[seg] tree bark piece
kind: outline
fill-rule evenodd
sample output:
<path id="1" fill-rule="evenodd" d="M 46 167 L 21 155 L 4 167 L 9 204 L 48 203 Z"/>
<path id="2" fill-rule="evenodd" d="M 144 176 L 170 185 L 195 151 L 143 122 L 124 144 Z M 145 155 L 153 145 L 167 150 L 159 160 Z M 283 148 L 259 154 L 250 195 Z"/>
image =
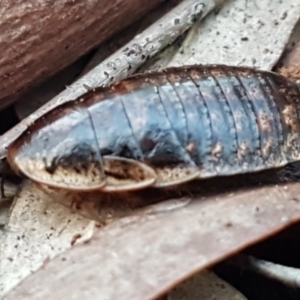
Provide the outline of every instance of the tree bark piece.
<path id="1" fill-rule="evenodd" d="M 68 86 L 87 73 L 112 54 L 131 40 L 136 35 L 140 33 L 176 6 L 177 4 L 183 0 L 174 0 L 170 1 L 166 1 L 150 12 L 143 18 L 129 26 L 100 45 L 97 50 L 82 57 L 73 64 L 62 71 L 56 74 L 38 86 L 32 89 L 28 93 L 20 95 L 20 98 L 26 98 L 26 101 L 20 101 L 16 100 L 14 107 L 18 117 L 21 120 L 28 116 L 64 90 Z"/>
<path id="2" fill-rule="evenodd" d="M 161 4 L 163 0 L 117 0 L 113 1 L 105 0 L 80 0 L 76 1 L 64 0 L 59 1 L 37 0 L 22 1 L 18 0 L 5 0 L 1 2 L 0 19 L 0 50 L 1 54 L 0 63 L 0 108 L 9 104 L 17 94 L 21 93 L 69 65 L 81 56 L 125 27 L 139 19 L 149 11 Z"/>

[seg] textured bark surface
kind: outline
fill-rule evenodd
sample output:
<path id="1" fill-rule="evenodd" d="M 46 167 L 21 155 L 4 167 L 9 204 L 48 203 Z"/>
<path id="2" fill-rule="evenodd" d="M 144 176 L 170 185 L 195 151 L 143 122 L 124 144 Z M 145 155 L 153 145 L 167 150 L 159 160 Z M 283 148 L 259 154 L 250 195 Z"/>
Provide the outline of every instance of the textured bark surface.
<path id="1" fill-rule="evenodd" d="M 142 0 L 117 0 L 113 1 L 105 0 L 81 0 L 77 1 L 65 0 L 58 1 L 38 0 L 23 1 L 19 0 L 1 0 L 0 17 L 0 109 L 15 99 L 11 96 L 21 92 L 62 69 L 114 34 L 138 19 L 160 4 L 163 0 L 154 0 L 150 1 Z"/>

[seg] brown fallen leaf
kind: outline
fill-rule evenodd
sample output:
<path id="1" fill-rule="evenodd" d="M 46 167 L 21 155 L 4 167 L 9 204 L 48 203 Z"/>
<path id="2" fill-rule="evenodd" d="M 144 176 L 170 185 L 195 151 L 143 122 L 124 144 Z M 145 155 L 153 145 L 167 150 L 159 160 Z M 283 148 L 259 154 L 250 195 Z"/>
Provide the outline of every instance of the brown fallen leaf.
<path id="1" fill-rule="evenodd" d="M 235 194 L 222 193 L 217 196 L 197 198 L 189 204 L 177 210 L 153 214 L 142 214 L 121 219 L 110 224 L 95 233 L 94 237 L 85 244 L 75 246 L 71 249 L 59 255 L 38 271 L 28 277 L 3 299 L 72 299 L 154 299 L 160 296 L 193 274 L 210 266 L 275 233 L 300 220 L 300 207 L 299 184 L 293 184 L 273 186 L 241 191 Z"/>

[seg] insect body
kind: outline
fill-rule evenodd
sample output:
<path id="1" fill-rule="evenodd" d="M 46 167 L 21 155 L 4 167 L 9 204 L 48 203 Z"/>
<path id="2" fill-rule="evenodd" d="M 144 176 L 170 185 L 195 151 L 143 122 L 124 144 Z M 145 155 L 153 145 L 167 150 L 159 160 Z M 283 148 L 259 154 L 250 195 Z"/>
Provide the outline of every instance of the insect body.
<path id="1" fill-rule="evenodd" d="M 207 178 L 215 176 L 225 176 L 279 167 L 300 159 L 300 137 L 299 108 L 300 92 L 297 86 L 278 74 L 241 67 L 211 65 L 176 68 L 133 76 L 110 87 L 89 92 L 79 99 L 62 105 L 35 122 L 8 150 L 8 159 L 14 170 L 36 181 L 50 186 L 83 191 L 100 190 L 106 192 L 140 189 L 147 187 L 168 187 L 199 178 Z"/>

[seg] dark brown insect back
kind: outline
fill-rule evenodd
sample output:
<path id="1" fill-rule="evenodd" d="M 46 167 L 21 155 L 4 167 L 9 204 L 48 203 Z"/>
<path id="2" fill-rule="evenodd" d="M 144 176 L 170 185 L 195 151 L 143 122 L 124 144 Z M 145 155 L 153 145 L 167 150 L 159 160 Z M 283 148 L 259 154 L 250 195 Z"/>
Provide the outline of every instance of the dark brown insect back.
<path id="1" fill-rule="evenodd" d="M 277 73 L 262 71 L 241 67 L 215 65 L 179 67 L 133 76 L 108 88 L 95 90 L 86 94 L 81 98 L 62 105 L 35 122 L 8 150 L 8 160 L 15 171 L 21 173 L 37 182 L 60 188 L 85 191 L 98 190 L 108 192 L 141 189 L 147 187 L 165 187 L 174 186 L 194 179 L 254 172 L 282 166 L 300 159 L 299 147 L 300 143 L 299 110 L 300 91 L 296 85 Z"/>

